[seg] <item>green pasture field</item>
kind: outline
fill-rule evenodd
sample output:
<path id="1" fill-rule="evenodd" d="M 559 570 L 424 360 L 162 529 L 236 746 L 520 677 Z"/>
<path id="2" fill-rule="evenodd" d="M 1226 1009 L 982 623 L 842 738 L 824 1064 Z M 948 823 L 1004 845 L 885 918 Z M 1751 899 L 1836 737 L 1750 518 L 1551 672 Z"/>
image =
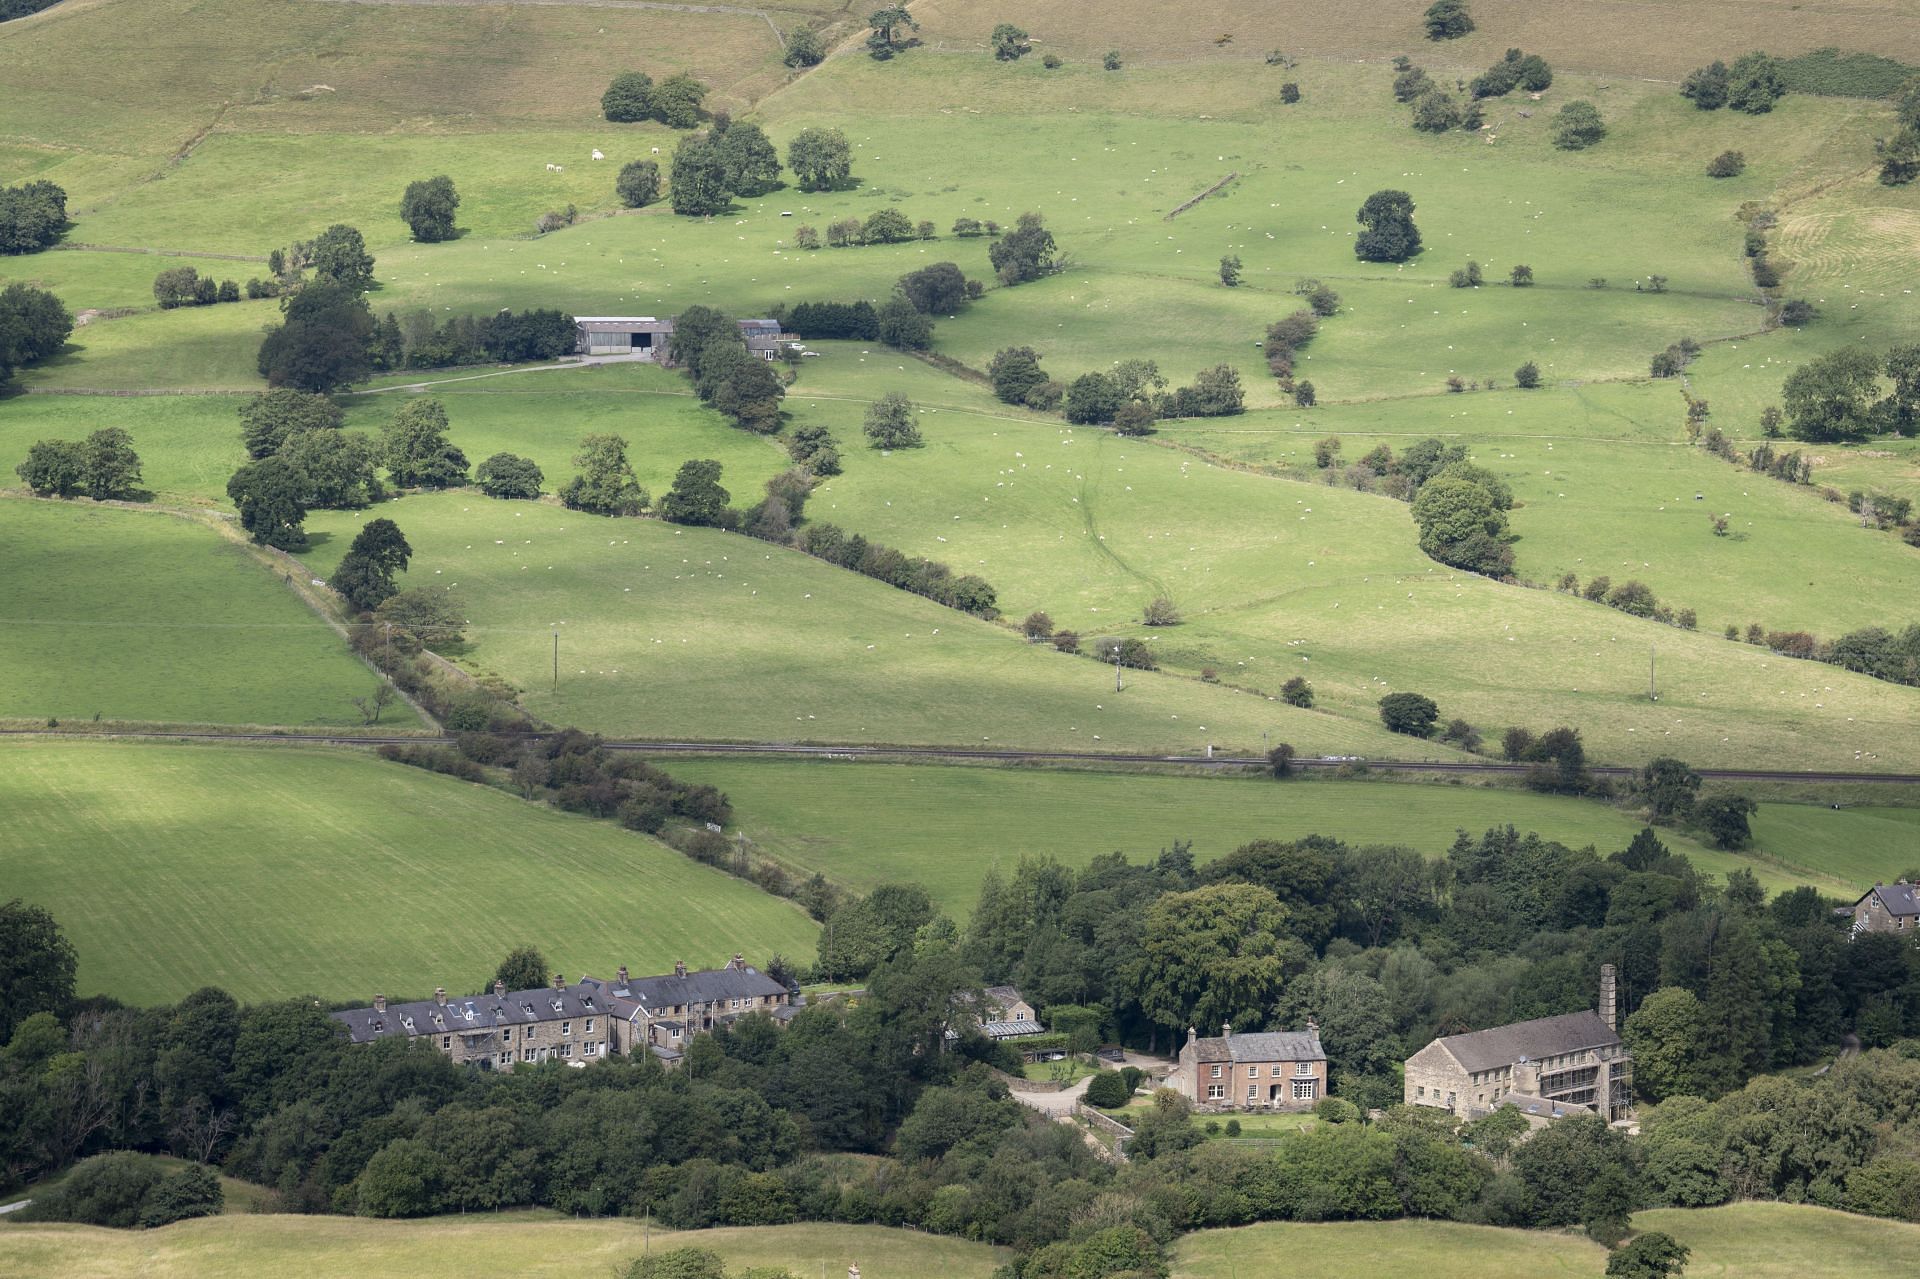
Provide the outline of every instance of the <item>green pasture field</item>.
<path id="1" fill-rule="evenodd" d="M 797 907 L 612 823 L 565 814 L 495 790 L 344 750 L 39 741 L 0 743 L 0 810 L 10 835 L 0 866 L 7 893 L 50 909 L 79 953 L 78 989 L 137 1003 L 167 1003 L 208 984 L 246 1001 L 312 995 L 334 1000 L 481 988 L 501 956 L 518 944 L 536 944 L 560 972 L 667 971 L 675 960 L 711 966 L 740 950 L 763 961 L 776 951 L 806 963 L 816 928 Z"/>
<path id="2" fill-rule="evenodd" d="M 152 286 L 155 277 L 162 272 L 188 266 L 219 281 L 231 280 L 243 288 L 249 279 L 267 275 L 264 253 L 257 262 L 137 251 L 126 252 L 71 250 L 59 250 L 8 260 L 8 276 L 50 290 L 67 299 L 86 299 L 72 307 L 157 309 Z"/>
<path id="3" fill-rule="evenodd" d="M 1607 1251 L 1577 1234 L 1506 1230 L 1440 1222 L 1395 1221 L 1378 1223 L 1272 1224 L 1199 1232 L 1182 1237 L 1174 1246 L 1175 1279 L 1219 1279 L 1281 1271 L 1307 1279 L 1337 1279 L 1363 1267 L 1382 1274 L 1418 1274 L 1436 1279 L 1526 1279 L 1543 1274 L 1599 1277 L 1606 1270 Z M 1798 1276 L 1848 1274 L 1877 1279 L 1906 1275 L 1913 1249 L 1920 1244 L 1920 1227 L 1807 1206 L 1747 1203 L 1700 1210 L 1657 1210 L 1634 1213 L 1634 1229 L 1665 1231 L 1691 1250 L 1687 1274 L 1740 1276 L 1744 1279 L 1793 1279 Z"/>
<path id="4" fill-rule="evenodd" d="M 1162 438 L 1237 462 L 1278 465 L 1311 482 L 1334 477 L 1315 471 L 1313 444 L 1329 435 L 1340 439 L 1342 465 L 1383 444 L 1399 453 L 1423 437 L 1467 445 L 1474 460 L 1505 478 L 1520 503 L 1510 517 L 1519 576 L 1550 586 L 1564 573 L 1646 581 L 1664 602 L 1697 610 L 1700 630 L 1717 635 L 1728 624 L 1812 630 L 1828 637 L 1866 625 L 1899 626 L 1917 618 L 1910 603 L 1920 583 L 1920 553 L 1892 533 L 1863 529 L 1844 506 L 1826 502 L 1819 491 L 1831 478 L 1818 467 L 1812 485 L 1788 485 L 1688 445 L 1678 383 L 1602 384 L 1527 391 L 1510 388 L 1448 396 L 1442 401 L 1400 400 L 1169 424 Z M 1775 448 L 1827 455 L 1840 451 L 1779 440 Z M 1732 535 L 1717 538 L 1710 527 L 1713 516 L 1728 517 Z"/>
<path id="5" fill-rule="evenodd" d="M 804 415 L 812 392 L 863 397 L 883 382 L 915 395 L 916 379 L 941 407 L 920 417 L 927 446 L 883 458 L 862 451 L 811 499 L 809 514 L 985 573 L 1010 617 L 1038 608 L 1080 632 L 1147 635 L 1167 667 L 1192 674 L 1212 666 L 1224 680 L 1272 694 L 1295 672 L 1314 683 L 1318 705 L 1355 720 L 1371 720 L 1384 693 L 1416 690 L 1494 735 L 1509 724 L 1575 724 L 1599 758 L 1631 762 L 1670 752 L 1698 764 L 1793 758 L 1810 767 L 1889 767 L 1914 755 L 1907 726 L 1920 711 L 1917 691 L 1628 616 L 1566 597 L 1450 571 L 1421 555 L 1406 505 L 1382 497 L 1215 466 L 1161 442 L 1009 417 L 984 392 L 921 370 L 853 362 L 836 354 L 810 363 L 793 398 Z M 1807 506 L 1804 513 L 1838 555 L 1910 555 Z M 1184 610 L 1185 624 L 1155 631 L 1137 626 L 1142 607 L 1164 592 Z M 1656 650 L 1661 702 L 1647 701 L 1648 650 Z M 1484 394 L 1436 401 L 1446 410 L 1497 402 Z M 828 402 L 822 413 L 848 422 L 853 409 Z M 1245 418 L 1205 424 L 1204 429 L 1238 430 Z M 970 391 L 980 412 L 955 412 Z"/>
<path id="6" fill-rule="evenodd" d="M 359 725 L 361 717 L 348 700 L 371 690 L 376 678 L 311 611 L 242 548 L 209 528 L 161 513 L 94 507 L 89 502 L 0 499 L 0 543 L 10 548 L 8 570 L 0 574 L 0 717 L 328 726 Z M 393 706 L 386 722 L 411 728 L 419 722 L 404 704 Z"/>
<path id="7" fill-rule="evenodd" d="M 230 1215 L 250 1214 L 270 1211 L 271 1192 L 260 1185 L 220 1174 L 219 1181 L 224 1197 L 223 1213 Z M 75 1164 L 62 1171 L 17 1191 L 0 1197 L 0 1205 L 34 1198 L 71 1176 L 82 1164 Z M 170 1155 L 139 1154 L 135 1157 L 165 1173 L 175 1173 L 190 1166 L 190 1161 Z M 17 1215 L 0 1216 L 0 1231 L 25 1225 Z M 4 1253 L 4 1245 L 0 1245 L 0 1253 Z"/>
<path id="8" fill-rule="evenodd" d="M 237 413 L 248 397 L 233 395 L 84 396 L 19 395 L 0 406 L 0 477 L 18 483 L 12 469 L 35 442 L 47 438 L 78 440 L 97 430 L 116 426 L 127 431 L 141 460 L 144 486 L 161 502 L 177 506 L 231 507 L 226 496 L 226 482 L 246 460 Z"/>
<path id="9" fill-rule="evenodd" d="M 985 1279 L 1011 1254 L 986 1244 L 902 1229 L 822 1223 L 672 1232 L 626 1218 L 574 1219 L 539 1210 L 404 1221 L 314 1216 L 229 1216 L 188 1221 L 154 1231 L 125 1231 L 57 1224 L 0 1227 L 0 1270 L 52 1279 L 186 1279 L 238 1279 L 293 1272 L 319 1279 L 355 1279 L 370 1274 L 404 1273 L 426 1279 L 452 1279 L 473 1274 L 476 1257 L 509 1257 L 516 1275 L 555 1277 L 620 1273 L 644 1252 L 692 1246 L 720 1252 L 730 1269 L 775 1265 L 802 1274 L 844 1275 L 852 1264 L 872 1279 L 933 1275 Z"/>
<path id="10" fill-rule="evenodd" d="M 885 882 L 919 882 L 943 910 L 964 921 L 976 903 L 980 879 L 992 868 L 1009 875 L 1022 857 L 1047 855 L 1073 868 L 1117 850 L 1138 864 L 1178 841 L 1188 841 L 1203 864 L 1257 838 L 1288 840 L 1319 833 L 1355 845 L 1400 844 L 1440 857 L 1462 829 L 1474 835 L 1506 824 L 1573 847 L 1592 846 L 1603 856 L 1626 847 L 1643 823 L 1601 803 L 1504 788 L 1310 778 L 1283 784 L 1257 777 L 1198 777 L 962 766 L 674 757 L 657 761 L 680 777 L 716 785 L 731 796 L 742 832 L 782 862 L 863 890 Z M 1661 829 L 1660 839 L 1716 879 L 1736 868 L 1752 869 L 1771 893 L 1807 882 L 1833 897 L 1851 900 L 1866 884 L 1894 879 L 1916 861 L 1913 839 L 1920 830 L 1920 810 L 1879 808 L 1858 810 L 1766 803 L 1754 820 L 1755 840 L 1749 849 L 1730 855 L 1676 831 Z"/>
<path id="11" fill-rule="evenodd" d="M 1322 753 L 1392 753 L 1399 743 L 1376 724 L 1355 723 L 1188 678 L 1129 671 L 1126 690 L 1116 696 L 1109 667 L 1028 644 L 1012 632 L 793 551 L 734 534 L 638 519 L 610 520 L 541 503 L 496 501 L 465 491 L 409 496 L 377 508 L 407 535 L 415 556 L 402 585 L 443 586 L 465 603 L 470 626 L 464 664 L 508 679 L 531 712 L 548 721 L 629 736 L 876 743 L 933 743 L 1102 750 L 1201 750 L 1208 741 L 1254 749 L 1265 733 Z M 308 518 L 317 544 L 304 561 L 323 578 L 372 512 L 325 512 Z M 553 688 L 553 633 L 560 634 L 560 686 Z M 674 453 L 670 464 L 646 462 L 649 475 L 675 467 L 685 454 Z"/>

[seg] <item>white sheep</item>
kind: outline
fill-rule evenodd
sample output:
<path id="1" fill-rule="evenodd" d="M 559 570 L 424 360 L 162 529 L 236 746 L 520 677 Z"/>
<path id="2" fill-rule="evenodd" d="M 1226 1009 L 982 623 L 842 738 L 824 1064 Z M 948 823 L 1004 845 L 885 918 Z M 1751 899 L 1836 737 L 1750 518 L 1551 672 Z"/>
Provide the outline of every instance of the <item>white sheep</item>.
<path id="1" fill-rule="evenodd" d="M 547 172 L 558 172 L 558 167 L 555 163 L 548 162 L 545 167 Z"/>
<path id="2" fill-rule="evenodd" d="M 595 161 L 601 161 L 605 158 L 602 152 L 595 148 L 591 153 L 591 159 Z"/>

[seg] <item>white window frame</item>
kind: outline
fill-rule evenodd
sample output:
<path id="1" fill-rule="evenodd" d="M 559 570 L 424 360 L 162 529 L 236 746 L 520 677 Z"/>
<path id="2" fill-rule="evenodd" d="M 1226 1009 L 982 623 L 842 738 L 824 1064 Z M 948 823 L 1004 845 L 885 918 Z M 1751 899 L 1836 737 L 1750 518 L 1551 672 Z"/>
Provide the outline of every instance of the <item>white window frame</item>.
<path id="1" fill-rule="evenodd" d="M 1224 1085 L 1218 1084 L 1208 1084 L 1208 1100 L 1224 1100 L 1225 1094 L 1225 1090 Z"/>
<path id="2" fill-rule="evenodd" d="M 1314 1100 L 1317 1081 L 1312 1079 L 1305 1080 L 1294 1080 L 1292 1087 L 1292 1095 L 1294 1101 Z"/>
<path id="3" fill-rule="evenodd" d="M 1218 1079 L 1223 1078 L 1223 1067 L 1219 1064 L 1213 1064 L 1211 1067 L 1211 1078 Z"/>

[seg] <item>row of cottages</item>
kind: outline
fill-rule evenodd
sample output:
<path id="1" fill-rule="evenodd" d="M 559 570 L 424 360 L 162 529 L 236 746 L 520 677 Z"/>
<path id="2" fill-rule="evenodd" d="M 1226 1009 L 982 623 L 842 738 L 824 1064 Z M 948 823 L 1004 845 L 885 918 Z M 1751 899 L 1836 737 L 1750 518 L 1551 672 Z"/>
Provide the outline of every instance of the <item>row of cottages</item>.
<path id="1" fill-rule="evenodd" d="M 457 1064 L 508 1073 L 518 1065 L 556 1060 L 579 1066 L 601 1057 L 648 1051 L 669 1065 L 678 1063 L 691 1036 L 752 1012 L 765 1012 L 783 1025 L 797 1011 L 788 988 L 747 964 L 738 953 L 723 969 L 694 971 L 677 962 L 674 974 L 631 980 L 624 965 L 612 983 L 588 976 L 570 985 L 557 973 L 550 987 L 510 992 L 498 981 L 491 994 L 450 998 L 441 987 L 431 1000 L 392 1004 L 377 994 L 371 1006 L 336 1012 L 331 1017 L 345 1025 L 351 1043 L 368 1043 L 387 1038 L 426 1039 Z"/>
<path id="2" fill-rule="evenodd" d="M 1191 1083 L 1190 1100 L 1202 1110 L 1307 1110 L 1328 1094 L 1327 1059 L 1319 1038 L 1317 1024 L 1309 1018 L 1306 1030 L 1234 1034 L 1230 1023 L 1223 1024 L 1220 1038 L 1200 1038 L 1192 1026 L 1179 1056 L 1179 1077 Z"/>
<path id="3" fill-rule="evenodd" d="M 672 317 L 575 317 L 577 354 L 599 356 L 621 355 L 665 362 L 674 323 Z M 778 320 L 760 318 L 737 321 L 751 355 L 770 361 L 776 359 L 784 347 L 799 342 L 797 335 L 784 333 Z"/>
<path id="4" fill-rule="evenodd" d="M 1617 992 L 1614 966 L 1602 965 L 1598 1011 L 1582 1011 L 1436 1039 L 1405 1062 L 1404 1100 L 1407 1104 L 1443 1108 L 1467 1120 L 1482 1117 L 1505 1105 L 1513 1105 L 1536 1126 L 1583 1110 L 1601 1114 L 1610 1121 L 1627 1119 L 1632 1111 L 1632 1059 L 1616 1030 Z"/>
<path id="5" fill-rule="evenodd" d="M 1912 937 L 1920 944 L 1920 885 L 1901 879 L 1891 885 L 1877 883 L 1845 912 L 1851 915 L 1853 936 L 1868 932 L 1880 932 Z"/>

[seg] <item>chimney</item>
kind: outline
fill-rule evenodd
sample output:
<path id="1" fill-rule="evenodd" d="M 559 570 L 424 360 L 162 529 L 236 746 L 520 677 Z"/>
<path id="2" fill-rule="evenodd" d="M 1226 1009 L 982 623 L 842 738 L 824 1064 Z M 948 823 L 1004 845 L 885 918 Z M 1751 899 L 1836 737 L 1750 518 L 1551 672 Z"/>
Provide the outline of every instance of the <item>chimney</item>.
<path id="1" fill-rule="evenodd" d="M 618 983 L 621 987 L 629 986 L 629 968 L 624 964 L 619 966 L 617 971 Z"/>
<path id="2" fill-rule="evenodd" d="M 675 976 L 681 978 L 685 978 L 688 972 L 687 967 L 684 961 L 676 961 L 674 968 Z"/>
<path id="3" fill-rule="evenodd" d="M 445 1007 L 447 1003 L 447 993 L 444 987 L 438 987 L 435 991 L 435 1001 L 440 1007 Z"/>
<path id="4" fill-rule="evenodd" d="M 493 984 L 493 991 L 496 998 L 504 998 L 507 992 L 507 987 L 505 981 L 497 978 Z"/>
<path id="5" fill-rule="evenodd" d="M 553 979 L 553 988 L 556 992 L 565 990 L 565 983 L 562 974 L 555 972 Z"/>
<path id="6" fill-rule="evenodd" d="M 376 994 L 373 998 L 373 1008 L 376 1013 L 384 1014 L 386 1010 L 386 997 L 382 994 Z"/>
<path id="7" fill-rule="evenodd" d="M 1223 1040 L 1230 1040 L 1231 1034 L 1231 1026 L 1229 1022 L 1222 1022 L 1222 1036 Z"/>
<path id="8" fill-rule="evenodd" d="M 1306 1021 L 1306 1028 L 1309 1034 L 1317 1035 L 1318 1031 L 1318 1025 L 1317 1021 L 1314 1017 L 1309 1016 Z"/>
<path id="9" fill-rule="evenodd" d="M 742 970 L 745 966 L 743 953 L 735 952 L 732 957 L 728 967 L 734 970 Z"/>
<path id="10" fill-rule="evenodd" d="M 1615 967 L 1611 964 L 1602 964 L 1600 971 L 1599 1015 L 1610 1030 L 1617 1031 L 1617 984 Z"/>
<path id="11" fill-rule="evenodd" d="M 1188 1042 L 1191 1043 L 1197 1041 L 1197 1030 L 1191 1026 L 1188 1029 Z"/>

